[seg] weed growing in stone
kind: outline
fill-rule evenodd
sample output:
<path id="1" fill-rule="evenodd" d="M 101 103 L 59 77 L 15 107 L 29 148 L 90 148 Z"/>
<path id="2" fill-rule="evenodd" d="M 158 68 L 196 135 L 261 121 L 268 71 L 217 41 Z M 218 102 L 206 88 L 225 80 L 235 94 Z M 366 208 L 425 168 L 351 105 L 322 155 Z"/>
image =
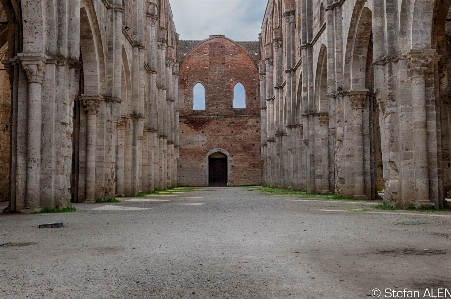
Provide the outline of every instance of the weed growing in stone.
<path id="1" fill-rule="evenodd" d="M 405 208 L 396 208 L 390 205 L 384 204 L 379 204 L 381 205 L 376 205 L 374 208 L 378 210 L 396 210 L 413 211 L 428 212 L 447 211 L 449 212 L 450 210 L 449 209 L 437 208 L 434 206 L 423 206 L 417 207 L 413 205 L 411 205 Z"/>
<path id="2" fill-rule="evenodd" d="M 280 188 L 264 187 L 259 187 L 252 190 L 258 190 L 265 193 L 278 194 L 282 195 L 295 196 L 300 198 L 317 199 L 338 200 L 348 200 L 352 201 L 356 199 L 354 199 L 345 197 L 340 195 L 326 194 L 312 194 L 306 191 L 299 190 L 285 189 Z"/>
<path id="3" fill-rule="evenodd" d="M 164 195 L 181 193 L 193 191 L 196 188 L 192 187 L 176 187 L 178 188 L 174 188 L 162 190 L 156 190 L 152 192 L 148 193 L 144 192 L 140 192 L 136 197 L 146 197 L 150 195 Z"/>
<path id="4" fill-rule="evenodd" d="M 67 206 L 69 207 L 61 208 L 53 208 L 55 209 L 46 208 L 40 209 L 42 210 L 38 213 L 63 213 L 76 212 L 76 208 L 71 206 Z"/>
<path id="5" fill-rule="evenodd" d="M 108 198 L 106 199 L 96 199 L 96 203 L 116 203 L 121 202 L 121 201 L 115 198 Z"/>

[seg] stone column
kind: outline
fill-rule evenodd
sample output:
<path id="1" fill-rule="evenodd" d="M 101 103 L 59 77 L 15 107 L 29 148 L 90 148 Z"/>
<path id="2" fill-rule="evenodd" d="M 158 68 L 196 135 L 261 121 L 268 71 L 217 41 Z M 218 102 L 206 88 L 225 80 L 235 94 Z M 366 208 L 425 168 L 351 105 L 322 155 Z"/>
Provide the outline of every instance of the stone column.
<path id="1" fill-rule="evenodd" d="M 42 90 L 42 85 L 45 73 L 45 66 L 42 60 L 37 60 L 36 57 L 29 60 L 29 58 L 21 55 L 22 65 L 28 80 L 28 105 L 27 109 L 28 113 L 27 144 L 27 157 L 26 161 L 27 165 L 26 178 L 26 203 L 25 207 L 32 212 L 40 208 L 40 199 L 41 187 L 40 183 L 41 177 L 41 125 L 42 119 L 41 112 Z"/>
<path id="2" fill-rule="evenodd" d="M 96 198 L 95 199 L 96 176 L 96 149 L 97 133 L 97 114 L 99 110 L 100 100 L 96 97 L 82 96 L 83 100 L 83 104 L 86 112 L 87 126 L 86 157 L 86 195 L 85 202 L 94 202 Z"/>
<path id="3" fill-rule="evenodd" d="M 429 187 L 428 162 L 428 147 L 426 97 L 425 74 L 429 67 L 433 61 L 432 52 L 428 53 L 421 51 L 411 51 L 408 55 L 408 66 L 411 77 L 412 87 L 413 129 L 414 150 L 415 178 L 415 204 L 418 205 L 430 204 Z"/>
<path id="4" fill-rule="evenodd" d="M 327 112 L 319 113 L 319 138 L 321 146 L 321 149 L 318 149 L 318 155 L 321 155 L 321 163 L 319 166 L 321 169 L 321 180 L 317 184 L 317 191 L 324 194 L 330 194 L 329 183 L 329 150 L 328 143 L 329 129 L 328 131 L 329 125 L 329 116 Z"/>
<path id="5" fill-rule="evenodd" d="M 127 118 L 120 118 L 117 124 L 117 130 L 118 134 L 116 155 L 116 191 L 117 195 L 125 195 L 125 133 L 127 122 Z"/>
<path id="6" fill-rule="evenodd" d="M 365 190 L 364 160 L 364 139 L 363 116 L 363 108 L 367 97 L 368 91 L 351 91 L 350 94 L 351 103 L 354 113 L 353 127 L 354 127 L 353 133 L 354 139 L 354 157 L 353 161 L 354 173 L 355 186 L 354 191 L 354 198 L 359 199 L 366 199 Z"/>

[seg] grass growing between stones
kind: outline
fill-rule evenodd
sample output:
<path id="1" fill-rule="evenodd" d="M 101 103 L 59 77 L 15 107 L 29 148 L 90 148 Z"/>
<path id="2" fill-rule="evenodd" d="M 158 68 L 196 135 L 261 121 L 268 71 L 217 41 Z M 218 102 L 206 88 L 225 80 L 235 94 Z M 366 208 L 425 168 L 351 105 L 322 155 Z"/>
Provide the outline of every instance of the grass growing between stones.
<path id="1" fill-rule="evenodd" d="M 398 210 L 410 211 L 425 212 L 450 212 L 450 210 L 448 209 L 441 208 L 437 208 L 434 206 L 423 206 L 417 207 L 413 205 L 411 205 L 408 207 L 404 208 L 400 207 L 401 208 L 396 208 L 390 205 L 382 204 L 378 205 L 377 204 L 374 208 L 378 210 L 389 210 L 393 211 Z"/>
<path id="2" fill-rule="evenodd" d="M 65 213 L 76 212 L 76 208 L 71 206 L 67 206 L 69 207 L 61 208 L 52 208 L 54 209 L 48 208 L 44 208 L 40 210 L 42 211 L 38 212 L 43 214 L 45 213 Z"/>
<path id="3" fill-rule="evenodd" d="M 291 196 L 308 199 L 316 199 L 339 200 L 345 200 L 354 201 L 356 200 L 352 198 L 348 198 L 340 195 L 328 194 L 312 194 L 306 191 L 298 190 L 287 189 L 267 187 L 257 187 L 259 188 L 254 188 L 251 190 L 258 190 L 264 193 L 277 194 Z"/>
<path id="4" fill-rule="evenodd" d="M 182 193 L 189 192 L 195 190 L 195 188 L 193 187 L 175 187 L 177 188 L 173 188 L 162 190 L 156 190 L 152 192 L 148 193 L 144 192 L 140 192 L 136 197 L 146 197 L 152 195 L 164 195 Z"/>
<path id="5" fill-rule="evenodd" d="M 108 198 L 106 199 L 96 199 L 96 203 L 117 203 L 121 202 L 121 201 L 115 198 Z"/>

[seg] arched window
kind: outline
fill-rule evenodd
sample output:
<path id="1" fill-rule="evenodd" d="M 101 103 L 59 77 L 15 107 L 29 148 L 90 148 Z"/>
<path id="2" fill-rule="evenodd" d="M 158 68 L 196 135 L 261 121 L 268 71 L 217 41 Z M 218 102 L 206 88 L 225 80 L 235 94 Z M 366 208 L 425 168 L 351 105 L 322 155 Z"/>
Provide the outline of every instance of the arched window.
<path id="1" fill-rule="evenodd" d="M 193 110 L 205 110 L 205 90 L 204 86 L 200 83 L 198 83 L 194 86 L 193 91 Z"/>
<path id="2" fill-rule="evenodd" d="M 233 104 L 233 108 L 246 108 L 245 95 L 245 89 L 242 83 L 237 83 L 234 88 L 234 95 Z"/>

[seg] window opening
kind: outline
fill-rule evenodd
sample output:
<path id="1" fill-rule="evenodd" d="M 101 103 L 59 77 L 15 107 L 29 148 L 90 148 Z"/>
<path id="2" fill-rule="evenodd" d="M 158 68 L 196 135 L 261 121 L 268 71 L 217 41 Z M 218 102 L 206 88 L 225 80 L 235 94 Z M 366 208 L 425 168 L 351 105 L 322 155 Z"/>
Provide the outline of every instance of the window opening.
<path id="1" fill-rule="evenodd" d="M 200 83 L 198 83 L 194 86 L 193 91 L 193 110 L 205 110 L 205 90 L 204 86 Z"/>
<path id="2" fill-rule="evenodd" d="M 234 95 L 233 104 L 233 108 L 246 108 L 245 97 L 245 89 L 242 83 L 237 83 L 234 88 Z"/>

